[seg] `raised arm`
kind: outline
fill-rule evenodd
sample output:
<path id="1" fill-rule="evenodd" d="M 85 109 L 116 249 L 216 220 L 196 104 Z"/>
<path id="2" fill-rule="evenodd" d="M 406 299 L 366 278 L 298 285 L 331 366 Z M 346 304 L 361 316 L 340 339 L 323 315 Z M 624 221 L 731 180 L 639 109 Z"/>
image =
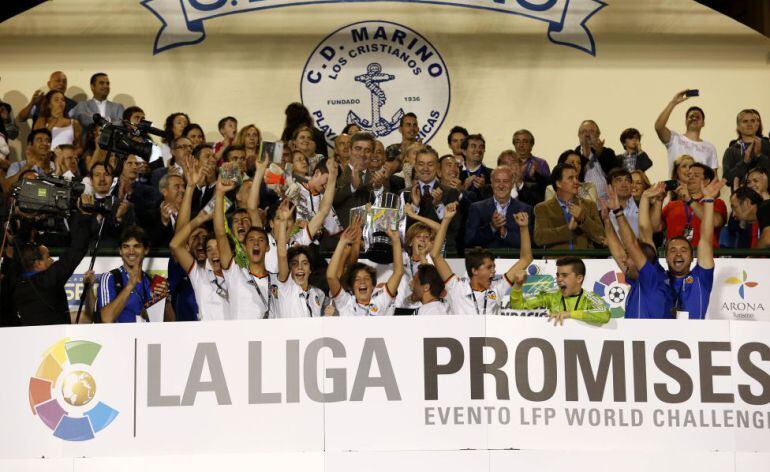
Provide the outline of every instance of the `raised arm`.
<path id="1" fill-rule="evenodd" d="M 667 145 L 671 139 L 671 132 L 667 127 L 667 123 L 674 108 L 679 104 L 687 100 L 686 90 L 678 92 L 666 106 L 655 121 L 655 130 L 662 143 Z"/>
<path id="2" fill-rule="evenodd" d="M 184 196 L 177 218 L 175 230 L 175 234 L 180 232 L 182 228 L 186 226 L 190 220 L 193 195 L 197 185 L 202 185 L 205 181 L 205 176 L 202 171 L 200 163 L 191 156 L 179 163 L 182 166 L 186 185 Z"/>
<path id="3" fill-rule="evenodd" d="M 259 208 L 261 188 L 267 168 L 270 163 L 268 159 L 264 158 L 256 162 L 256 168 L 255 175 L 247 200 L 247 212 L 250 218 L 252 226 L 263 228 L 263 224 L 261 219 L 259 216 Z"/>
<path id="4" fill-rule="evenodd" d="M 701 189 L 704 196 L 703 204 L 704 214 L 701 221 L 700 238 L 697 248 L 697 255 L 698 265 L 705 269 L 710 269 L 714 267 L 713 250 L 714 220 L 714 199 L 718 197 L 722 188 L 726 184 L 726 180 L 722 179 L 713 181 Z"/>
<path id="5" fill-rule="evenodd" d="M 225 227 L 225 223 L 224 202 L 225 194 L 235 188 L 235 183 L 230 181 L 224 181 L 220 179 L 216 182 L 214 212 L 213 216 L 214 222 L 214 228 L 221 264 L 223 268 L 229 268 L 233 258 L 233 254 L 229 242 Z"/>
<path id="6" fill-rule="evenodd" d="M 326 276 L 329 287 L 329 291 L 332 296 L 336 296 L 342 288 L 340 280 L 339 270 L 342 264 L 345 248 L 352 242 L 355 237 L 356 228 L 353 226 L 348 226 L 342 233 L 334 253 L 329 263 Z"/>
<path id="7" fill-rule="evenodd" d="M 616 194 L 612 188 L 608 186 L 607 191 L 607 204 L 608 208 L 615 215 L 620 233 L 620 239 L 628 254 L 632 258 L 637 269 L 641 269 L 646 262 L 646 258 L 638 243 L 637 238 L 627 220 Z M 617 240 L 614 229 L 611 225 L 606 232 L 609 241 L 610 236 Z M 625 263 L 621 264 L 619 261 L 618 265 L 625 271 Z"/>
<path id="8" fill-rule="evenodd" d="M 424 224 L 431 228 L 434 232 L 438 232 L 440 227 L 440 223 L 436 221 L 422 216 L 416 213 L 411 203 L 405 201 L 404 207 L 404 211 L 409 218 L 413 220 Z"/>
<path id="9" fill-rule="evenodd" d="M 452 219 L 457 213 L 457 203 L 455 202 L 446 205 L 444 217 L 438 230 L 430 254 L 433 262 L 441 277 L 444 281 L 448 280 L 454 274 L 451 268 L 444 258 L 441 255 L 441 250 L 443 247 L 446 237 L 447 231 Z"/>
<path id="10" fill-rule="evenodd" d="M 402 248 L 399 230 L 391 230 L 387 233 L 391 240 L 392 251 L 393 255 L 393 272 L 386 284 L 388 293 L 393 295 L 397 294 L 398 287 L 404 274 L 404 267 L 402 257 Z"/>
<path id="11" fill-rule="evenodd" d="M 196 217 L 183 226 L 178 226 L 174 236 L 171 241 L 169 247 L 174 258 L 185 271 L 189 271 L 195 262 L 195 260 L 186 245 L 188 238 L 195 229 L 212 219 L 212 215 L 208 214 L 204 212 L 200 212 Z"/>
<path id="12" fill-rule="evenodd" d="M 308 223 L 308 231 L 311 236 L 316 234 L 322 227 L 324 221 L 328 215 L 332 207 L 336 190 L 336 182 L 338 174 L 338 168 L 334 161 L 327 161 L 328 175 L 328 179 L 324 193 L 317 212 Z"/>
<path id="13" fill-rule="evenodd" d="M 361 251 L 362 235 L 362 220 L 360 216 L 356 216 L 351 221 L 349 226 L 354 228 L 354 236 L 355 236 L 350 245 L 347 245 L 343 254 L 343 262 L 338 271 L 338 277 L 342 277 L 343 273 L 347 271 L 353 264 L 357 263 Z"/>
<path id="14" fill-rule="evenodd" d="M 531 238 L 529 230 L 529 215 L 525 210 L 524 212 L 514 213 L 514 219 L 519 227 L 520 237 L 520 251 L 519 260 L 510 268 L 506 274 L 506 278 L 510 281 L 514 281 L 514 275 L 518 272 L 526 270 L 534 259 L 532 251 L 532 247 Z"/>
<path id="15" fill-rule="evenodd" d="M 627 255 L 625 250 L 613 227 L 609 214 L 609 209 L 605 200 L 600 200 L 601 210 L 601 214 L 604 226 L 606 238 L 609 250 L 612 257 L 621 271 L 625 273 L 627 269 L 626 262 Z"/>
<path id="16" fill-rule="evenodd" d="M 288 226 L 291 216 L 292 207 L 288 199 L 284 199 L 278 207 L 277 216 L 278 223 L 277 228 L 276 243 L 277 249 L 278 271 L 278 277 L 281 282 L 286 282 L 290 274 L 289 264 L 287 259 L 288 249 Z"/>

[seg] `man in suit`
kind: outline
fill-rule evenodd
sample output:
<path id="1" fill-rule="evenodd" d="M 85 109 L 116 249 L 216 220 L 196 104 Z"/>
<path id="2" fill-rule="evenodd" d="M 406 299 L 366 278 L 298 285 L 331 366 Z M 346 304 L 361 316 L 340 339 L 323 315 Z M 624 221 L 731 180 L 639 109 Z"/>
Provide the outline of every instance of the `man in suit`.
<path id="1" fill-rule="evenodd" d="M 600 245 L 604 237 L 604 230 L 595 203 L 577 197 L 579 186 L 578 176 L 576 168 L 569 164 L 559 164 L 552 171 L 552 184 L 556 194 L 556 198 L 552 198 L 536 205 L 534 211 L 535 215 L 534 238 L 537 245 L 550 249 L 584 249 L 592 247 L 592 242 Z"/>
<path id="2" fill-rule="evenodd" d="M 195 147 L 192 154 L 195 160 L 201 164 L 206 181 L 202 184 L 196 184 L 193 193 L 193 197 L 191 207 L 191 218 L 194 218 L 209 202 L 215 193 L 215 187 L 217 176 L 216 157 L 215 157 L 212 145 L 205 143 Z"/>
<path id="3" fill-rule="evenodd" d="M 457 190 L 441 184 L 438 179 L 439 161 L 437 153 L 433 149 L 423 148 L 416 152 L 414 169 L 414 180 L 412 188 L 402 193 L 402 201 L 404 205 L 411 204 L 416 213 L 423 217 L 439 222 L 444 218 L 444 211 L 447 204 L 458 201 L 460 195 Z M 448 250 L 454 250 L 456 246 L 455 242 L 458 231 L 464 222 L 457 218 L 453 218 L 447 233 L 446 240 Z M 410 217 L 407 221 L 407 228 L 415 222 Z"/>
<path id="4" fill-rule="evenodd" d="M 476 194 L 476 199 L 479 200 L 485 199 L 491 196 L 490 177 L 491 169 L 485 166 L 483 162 L 485 151 L 485 140 L 481 134 L 472 134 L 467 137 L 461 145 L 461 149 L 465 157 L 465 166 L 461 173 L 460 177 L 463 182 L 465 189 Z"/>
<path id="5" fill-rule="evenodd" d="M 92 75 L 90 81 L 90 87 L 94 98 L 79 103 L 70 112 L 69 116 L 79 121 L 81 125 L 82 129 L 86 130 L 93 122 L 93 115 L 97 113 L 112 123 L 120 123 L 122 119 L 124 108 L 121 104 L 107 100 L 110 90 L 110 82 L 108 77 L 105 73 L 99 72 Z"/>
<path id="6" fill-rule="evenodd" d="M 550 170 L 548 180 L 539 173 L 535 173 L 533 179 L 530 181 L 525 180 L 523 168 L 524 164 L 513 150 L 507 150 L 502 152 L 498 158 L 497 165 L 510 167 L 513 172 L 513 185 L 511 191 L 511 197 L 516 199 L 532 207 L 543 201 L 546 188 L 550 179 Z"/>
<path id="7" fill-rule="evenodd" d="M 375 139 L 370 133 L 357 133 L 351 138 L 350 149 L 350 158 L 348 164 L 342 168 L 342 172 L 337 180 L 335 196 L 333 202 L 333 206 L 343 226 L 348 227 L 351 209 L 365 204 L 371 201 L 372 197 L 386 190 L 388 171 L 384 169 L 373 171 L 369 169 L 370 163 L 375 147 Z"/>
<path id="8" fill-rule="evenodd" d="M 514 215 L 523 212 L 527 213 L 530 227 L 533 223 L 532 207 L 519 201 L 511 196 L 514 178 L 514 172 L 510 167 L 502 166 L 492 171 L 491 176 L 493 197 L 472 204 L 469 211 L 468 222 L 465 229 L 466 247 L 479 246 L 489 248 L 520 248 L 520 238 L 519 227 L 515 220 Z"/>

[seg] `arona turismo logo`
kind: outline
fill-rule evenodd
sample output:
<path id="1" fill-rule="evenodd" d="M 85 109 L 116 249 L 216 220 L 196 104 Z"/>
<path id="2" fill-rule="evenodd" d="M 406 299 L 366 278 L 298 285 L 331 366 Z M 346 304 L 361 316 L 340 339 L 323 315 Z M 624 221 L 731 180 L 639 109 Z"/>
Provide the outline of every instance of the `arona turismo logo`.
<path id="1" fill-rule="evenodd" d="M 54 436 L 67 441 L 83 441 L 92 439 L 118 416 L 118 412 L 100 400 L 96 382 L 91 373 L 92 366 L 101 348 L 99 344 L 88 341 L 63 338 L 53 345 L 46 351 L 34 375 L 30 378 L 28 394 L 32 413 L 38 416 L 43 423 L 52 430 Z"/>
<path id="2" fill-rule="evenodd" d="M 758 286 L 759 284 L 758 282 L 748 281 L 748 276 L 746 271 L 742 271 L 742 279 L 735 277 L 728 277 L 725 281 L 726 284 L 733 285 L 739 285 L 738 292 L 742 300 L 746 298 L 745 288 L 752 288 Z"/>

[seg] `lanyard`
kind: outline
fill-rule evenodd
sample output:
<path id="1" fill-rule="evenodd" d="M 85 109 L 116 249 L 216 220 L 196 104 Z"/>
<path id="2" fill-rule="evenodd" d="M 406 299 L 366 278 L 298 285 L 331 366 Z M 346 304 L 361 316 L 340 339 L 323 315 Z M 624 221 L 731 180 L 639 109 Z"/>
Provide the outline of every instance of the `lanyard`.
<path id="1" fill-rule="evenodd" d="M 476 311 L 477 315 L 482 315 L 480 314 L 486 315 L 487 305 L 487 301 L 488 299 L 486 295 L 486 290 L 484 293 L 484 302 L 483 313 L 480 312 L 478 307 L 477 302 L 475 295 L 475 293 L 472 288 L 471 295 L 474 303 L 474 307 Z"/>
<path id="2" fill-rule="evenodd" d="M 561 299 L 564 310 L 565 311 L 575 311 L 577 310 L 581 299 L 584 292 L 581 288 L 580 294 L 579 294 L 575 303 L 572 310 L 568 310 L 566 305 L 566 301 L 563 295 Z"/>
<path id="3" fill-rule="evenodd" d="M 368 316 L 370 313 L 370 309 L 372 305 L 372 303 L 371 303 L 364 305 L 358 302 L 356 302 L 356 306 L 355 310 L 357 314 L 359 308 L 365 309 L 364 310 L 364 316 Z"/>
<path id="4" fill-rule="evenodd" d="M 217 286 L 215 293 L 219 296 L 226 301 L 229 301 L 229 294 L 227 288 L 223 286 L 219 283 L 219 281 L 215 275 L 214 279 L 211 282 Z"/>
<path id="5" fill-rule="evenodd" d="M 269 277 L 268 280 L 268 292 L 267 301 L 258 286 L 258 283 L 253 274 L 249 272 L 250 278 L 251 276 L 250 284 L 253 285 L 260 298 L 262 302 L 267 308 L 267 310 L 264 316 L 265 318 L 269 315 L 271 298 L 272 298 L 269 293 Z"/>
<path id="6" fill-rule="evenodd" d="M 686 217 L 686 226 L 689 227 L 691 226 L 691 222 L 693 217 L 693 210 L 692 210 L 687 202 L 683 202 L 684 204 L 684 209 Z"/>

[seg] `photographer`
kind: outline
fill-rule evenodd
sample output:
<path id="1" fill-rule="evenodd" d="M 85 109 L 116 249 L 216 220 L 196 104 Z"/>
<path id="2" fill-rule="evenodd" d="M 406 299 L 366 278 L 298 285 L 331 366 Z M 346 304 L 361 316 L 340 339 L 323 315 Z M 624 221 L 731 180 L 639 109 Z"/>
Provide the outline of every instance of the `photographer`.
<path id="1" fill-rule="evenodd" d="M 22 270 L 16 272 L 12 296 L 19 314 L 21 325 L 27 326 L 34 325 L 67 324 L 71 323 L 65 285 L 87 252 L 91 236 L 91 216 L 81 211 L 73 213 L 69 221 L 71 232 L 71 246 L 57 261 L 53 261 L 46 246 L 35 243 L 15 244 L 16 265 Z M 79 204 L 90 204 L 93 196 L 83 195 Z"/>

